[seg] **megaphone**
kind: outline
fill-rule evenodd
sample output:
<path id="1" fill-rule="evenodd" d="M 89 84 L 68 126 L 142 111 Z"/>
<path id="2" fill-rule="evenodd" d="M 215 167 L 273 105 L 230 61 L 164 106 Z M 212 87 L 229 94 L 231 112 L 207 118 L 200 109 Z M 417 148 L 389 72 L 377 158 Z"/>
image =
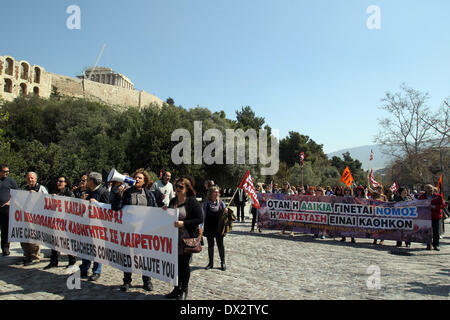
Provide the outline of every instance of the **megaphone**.
<path id="1" fill-rule="evenodd" d="M 118 172 L 114 167 L 110 172 L 107 179 L 108 182 L 113 181 L 124 183 L 126 183 L 132 186 L 136 183 L 136 180 L 128 176 L 123 175 Z"/>

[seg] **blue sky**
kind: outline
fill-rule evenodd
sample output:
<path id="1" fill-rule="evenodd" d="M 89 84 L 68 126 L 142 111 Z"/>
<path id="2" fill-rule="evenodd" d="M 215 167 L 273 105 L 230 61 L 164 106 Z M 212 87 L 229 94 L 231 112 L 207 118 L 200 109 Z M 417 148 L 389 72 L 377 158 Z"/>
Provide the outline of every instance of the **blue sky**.
<path id="1" fill-rule="evenodd" d="M 399 0 L 393 1 L 371 0 L 322 0 L 314 1 L 292 0 L 231 0 L 223 1 L 199 0 L 150 0 L 108 1 L 101 0 L 39 1 L 23 0 L 2 2 L 0 55 L 8 55 L 40 65 L 48 71 L 71 76 L 79 74 L 86 67 L 94 64 L 104 42 L 107 46 L 98 65 L 106 66 L 126 75 L 135 83 L 135 87 L 156 95 L 164 100 L 170 96 L 176 104 L 188 108 L 197 106 L 206 107 L 214 111 L 224 110 L 229 118 L 235 119 L 235 110 L 248 105 L 274 129 L 279 129 L 281 139 L 292 130 L 309 136 L 318 143 L 323 144 L 326 153 L 346 148 L 372 144 L 378 130 L 377 119 L 387 115 L 378 108 L 386 91 L 398 91 L 402 83 L 431 95 L 430 106 L 434 111 L 450 93 L 450 0 Z M 81 8 L 81 30 L 69 30 L 65 24 L 70 15 L 65 11 L 72 4 Z M 381 30 L 369 30 L 365 24 L 370 15 L 366 11 L 371 4 L 381 9 Z"/>

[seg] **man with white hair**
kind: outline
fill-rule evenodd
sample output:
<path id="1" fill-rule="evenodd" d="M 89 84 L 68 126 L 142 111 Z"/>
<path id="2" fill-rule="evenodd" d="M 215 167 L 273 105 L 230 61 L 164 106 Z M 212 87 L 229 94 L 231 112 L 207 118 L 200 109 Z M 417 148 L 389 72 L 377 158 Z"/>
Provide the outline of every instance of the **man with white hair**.
<path id="1" fill-rule="evenodd" d="M 86 199 L 92 203 L 97 202 L 106 203 L 110 203 L 110 192 L 106 188 L 102 186 L 102 175 L 97 172 L 91 172 L 88 176 L 87 182 L 87 186 L 89 190 L 89 193 Z M 91 260 L 82 259 L 82 263 L 80 266 L 80 273 L 82 278 L 88 278 L 88 271 L 91 265 Z M 95 281 L 99 279 L 101 272 L 102 266 L 99 262 L 94 262 L 93 269 L 93 274 L 89 278 L 90 281 Z"/>
<path id="2" fill-rule="evenodd" d="M 24 258 L 23 265 L 26 266 L 34 264 L 40 262 L 40 246 L 36 244 L 31 243 L 27 243 L 21 242 L 21 246 L 24 252 Z M 27 186 L 23 189 L 30 192 L 40 192 L 48 194 L 48 190 L 37 182 L 38 177 L 36 173 L 31 171 L 27 173 L 26 178 Z"/>

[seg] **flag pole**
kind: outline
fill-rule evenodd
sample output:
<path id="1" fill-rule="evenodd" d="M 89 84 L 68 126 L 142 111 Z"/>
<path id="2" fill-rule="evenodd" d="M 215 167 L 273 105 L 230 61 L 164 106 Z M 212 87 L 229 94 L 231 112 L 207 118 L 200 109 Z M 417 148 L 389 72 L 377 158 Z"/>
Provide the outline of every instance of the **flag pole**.
<path id="1" fill-rule="evenodd" d="M 234 198 L 234 197 L 236 194 L 239 188 L 240 187 L 236 188 L 236 189 L 227 206 L 228 207 L 229 207 Z"/>
<path id="2" fill-rule="evenodd" d="M 303 165 L 301 168 L 302 182 L 302 187 L 304 187 L 303 171 Z"/>

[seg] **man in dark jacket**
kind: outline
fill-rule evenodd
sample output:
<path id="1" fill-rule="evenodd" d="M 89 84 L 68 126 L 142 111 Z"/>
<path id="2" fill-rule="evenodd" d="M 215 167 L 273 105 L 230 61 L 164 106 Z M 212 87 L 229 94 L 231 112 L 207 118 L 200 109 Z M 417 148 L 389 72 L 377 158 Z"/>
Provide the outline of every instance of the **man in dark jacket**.
<path id="1" fill-rule="evenodd" d="M 91 203 L 96 202 L 106 203 L 110 203 L 110 193 L 106 188 L 102 186 L 102 175 L 97 172 L 91 172 L 88 176 L 87 186 L 89 190 L 89 196 L 85 199 L 91 202 Z M 89 281 L 95 281 L 99 279 L 101 272 L 102 266 L 99 262 L 94 262 L 93 269 L 93 275 L 89 277 Z M 89 269 L 91 265 L 91 261 L 89 260 L 82 259 L 82 264 L 80 265 L 80 269 L 81 277 L 87 278 Z"/>
<path id="2" fill-rule="evenodd" d="M 0 220 L 1 240 L 2 256 L 10 256 L 10 244 L 8 241 L 9 219 L 10 195 L 10 189 L 18 189 L 17 184 L 14 179 L 8 177 L 9 173 L 9 168 L 7 164 L 2 164 L 0 167 Z"/>
<path id="3" fill-rule="evenodd" d="M 244 211 L 245 205 L 247 201 L 247 196 L 244 190 L 240 188 L 239 187 L 233 199 L 235 204 L 237 208 L 237 222 L 244 222 Z"/>

